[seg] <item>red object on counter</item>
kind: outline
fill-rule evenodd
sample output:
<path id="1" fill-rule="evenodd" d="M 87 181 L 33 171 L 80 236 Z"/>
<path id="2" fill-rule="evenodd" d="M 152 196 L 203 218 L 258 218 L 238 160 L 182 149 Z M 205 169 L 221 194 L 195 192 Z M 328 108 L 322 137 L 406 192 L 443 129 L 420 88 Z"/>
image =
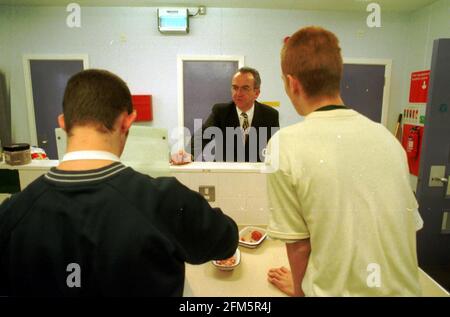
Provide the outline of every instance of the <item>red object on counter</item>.
<path id="1" fill-rule="evenodd" d="M 258 231 L 253 231 L 251 234 L 251 238 L 256 241 L 259 241 L 262 237 L 262 233 Z"/>
<path id="2" fill-rule="evenodd" d="M 152 106 L 152 96 L 150 95 L 132 95 L 132 100 L 133 108 L 136 110 L 137 114 L 136 121 L 152 121 L 153 119 Z"/>

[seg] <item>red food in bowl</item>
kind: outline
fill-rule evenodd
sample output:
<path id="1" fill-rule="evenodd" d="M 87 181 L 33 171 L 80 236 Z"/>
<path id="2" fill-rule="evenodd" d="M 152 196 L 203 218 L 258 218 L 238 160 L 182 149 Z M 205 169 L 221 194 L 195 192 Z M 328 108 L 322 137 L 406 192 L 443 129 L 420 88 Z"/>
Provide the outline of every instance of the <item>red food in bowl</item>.
<path id="1" fill-rule="evenodd" d="M 259 241 L 262 237 L 263 236 L 261 232 L 255 230 L 255 232 L 254 230 L 251 234 L 251 238 L 256 241 Z"/>

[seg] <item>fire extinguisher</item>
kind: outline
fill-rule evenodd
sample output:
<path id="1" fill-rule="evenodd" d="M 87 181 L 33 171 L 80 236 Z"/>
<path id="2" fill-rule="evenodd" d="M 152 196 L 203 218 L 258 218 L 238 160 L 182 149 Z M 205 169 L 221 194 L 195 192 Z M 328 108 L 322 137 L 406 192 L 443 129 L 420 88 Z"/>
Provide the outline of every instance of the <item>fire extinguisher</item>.
<path id="1" fill-rule="evenodd" d="M 406 150 L 408 158 L 412 159 L 416 158 L 418 154 L 419 138 L 419 131 L 418 127 L 413 127 L 409 132 L 407 142 Z"/>

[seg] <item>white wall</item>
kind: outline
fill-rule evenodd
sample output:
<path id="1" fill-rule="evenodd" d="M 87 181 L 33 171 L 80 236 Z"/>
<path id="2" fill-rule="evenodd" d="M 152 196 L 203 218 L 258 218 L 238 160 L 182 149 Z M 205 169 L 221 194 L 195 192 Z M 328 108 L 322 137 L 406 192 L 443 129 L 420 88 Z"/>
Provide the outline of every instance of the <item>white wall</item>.
<path id="1" fill-rule="evenodd" d="M 0 6 L 0 72 L 6 75 L 6 80 L 7 90 L 9 87 L 10 70 L 11 52 L 10 46 L 11 44 L 11 26 L 10 21 L 11 9 L 8 7 Z"/>
<path id="2" fill-rule="evenodd" d="M 450 0 L 441 0 L 412 13 L 409 18 L 408 25 L 408 41 L 406 53 L 406 63 L 403 86 L 404 94 L 402 98 L 402 109 L 408 105 L 410 84 L 410 75 L 412 71 L 429 70 L 431 67 L 431 62 L 433 46 L 433 40 L 441 38 L 450 38 Z M 411 174 L 411 186 L 415 189 L 417 185 L 417 177 Z"/>
<path id="3" fill-rule="evenodd" d="M 4 57 L 0 55 L 0 65 L 11 65 L 10 76 L 12 107 L 13 139 L 17 142 L 30 142 L 22 62 L 22 54 L 66 54 L 83 53 L 88 54 L 90 67 L 109 69 L 125 79 L 133 93 L 152 93 L 154 106 L 154 126 L 171 129 L 177 126 L 176 54 L 229 54 L 245 56 L 245 63 L 260 70 L 263 82 L 260 100 L 281 100 L 280 115 L 281 126 L 285 126 L 301 120 L 295 112 L 285 94 L 280 77 L 279 54 L 283 38 L 303 26 L 314 24 L 323 26 L 335 32 L 340 39 L 344 57 L 357 58 L 387 58 L 393 60 L 388 128 L 393 131 L 397 115 L 402 110 L 405 67 L 410 21 L 409 14 L 382 13 L 382 28 L 369 29 L 366 25 L 367 12 L 298 11 L 255 9 L 230 9 L 208 8 L 207 15 L 190 18 L 191 30 L 189 35 L 177 36 L 162 35 L 157 31 L 156 8 L 82 8 L 82 28 L 70 29 L 65 24 L 67 13 L 64 7 L 10 7 L 11 14 L 10 29 L 13 35 L 11 42 L 12 51 L 5 64 Z M 0 25 L 5 25 L 4 16 L 0 15 Z"/>
<path id="4" fill-rule="evenodd" d="M 1 77 L 0 84 L 1 85 L 0 89 L 6 88 L 6 91 L 0 91 L 0 98 L 4 99 L 0 101 L 0 145 L 4 142 L 9 142 L 11 137 L 10 124 L 11 119 L 9 99 L 9 87 L 11 51 L 10 46 L 11 33 L 10 28 L 10 14 L 11 10 L 7 7 L 0 6 L 0 73 Z M 5 79 L 5 83 L 3 83 L 3 78 Z M 0 156 L 2 151 L 0 147 Z"/>
<path id="5" fill-rule="evenodd" d="M 409 77 L 409 72 L 417 70 L 430 69 L 433 45 L 433 40 L 440 38 L 446 38 L 450 37 L 450 0 L 441 0 L 411 14 L 409 20 L 409 26 L 407 63 L 408 79 Z M 409 95 L 409 81 L 407 82 L 408 88 L 407 92 Z"/>
<path id="6" fill-rule="evenodd" d="M 431 61 L 433 45 L 433 40 L 440 38 L 450 38 L 450 0 L 441 0 L 414 12 L 410 15 L 408 23 L 408 37 L 406 55 L 405 53 L 406 60 L 404 88 L 404 95 L 402 99 L 403 105 L 402 110 L 408 101 L 409 97 L 410 73 L 414 71 L 423 70 L 429 70 L 431 66 Z"/>

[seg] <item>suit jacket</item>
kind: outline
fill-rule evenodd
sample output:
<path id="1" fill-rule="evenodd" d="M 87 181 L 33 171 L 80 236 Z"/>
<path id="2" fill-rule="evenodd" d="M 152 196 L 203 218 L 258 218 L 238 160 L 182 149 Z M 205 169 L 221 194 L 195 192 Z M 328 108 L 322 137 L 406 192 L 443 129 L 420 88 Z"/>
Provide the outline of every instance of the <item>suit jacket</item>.
<path id="1" fill-rule="evenodd" d="M 227 103 L 215 104 L 210 115 L 202 126 L 201 130 L 195 132 L 191 140 L 191 152 L 194 156 L 195 160 L 238 162 L 260 162 L 264 160 L 263 151 L 272 135 L 279 129 L 279 118 L 278 111 L 269 106 L 260 103 L 255 101 L 254 113 L 247 142 L 244 141 L 236 108 L 235 102 Z M 214 149 L 208 144 L 214 139 L 216 145 Z M 203 159 L 199 156 L 203 151 Z"/>

